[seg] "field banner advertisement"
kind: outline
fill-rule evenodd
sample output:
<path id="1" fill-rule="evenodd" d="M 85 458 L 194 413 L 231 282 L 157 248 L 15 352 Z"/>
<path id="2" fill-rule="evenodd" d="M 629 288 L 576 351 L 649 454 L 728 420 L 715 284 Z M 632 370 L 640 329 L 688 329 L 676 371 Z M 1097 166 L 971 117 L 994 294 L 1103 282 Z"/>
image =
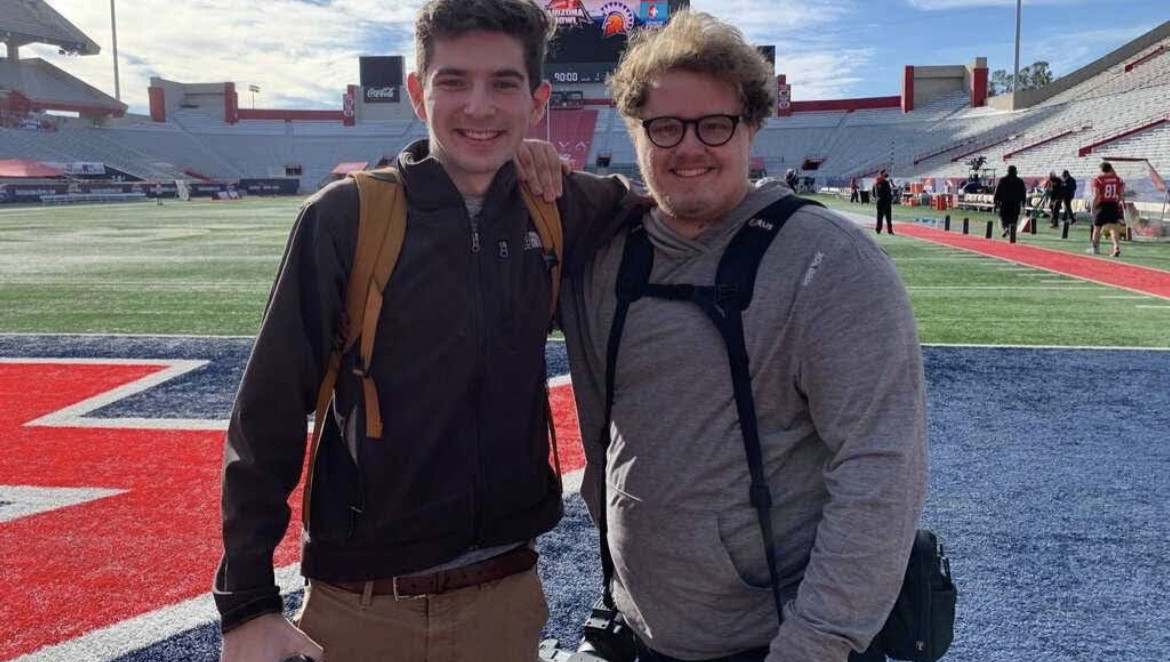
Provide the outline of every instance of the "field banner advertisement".
<path id="1" fill-rule="evenodd" d="M 100 162 L 55 162 L 49 163 L 45 164 L 62 170 L 65 174 L 77 176 L 106 176 L 106 171 L 105 163 Z"/>
<path id="2" fill-rule="evenodd" d="M 405 62 L 403 56 L 363 56 L 359 58 L 360 78 L 360 83 L 362 90 L 362 98 L 365 103 L 400 103 L 402 95 L 401 91 L 405 78 Z"/>

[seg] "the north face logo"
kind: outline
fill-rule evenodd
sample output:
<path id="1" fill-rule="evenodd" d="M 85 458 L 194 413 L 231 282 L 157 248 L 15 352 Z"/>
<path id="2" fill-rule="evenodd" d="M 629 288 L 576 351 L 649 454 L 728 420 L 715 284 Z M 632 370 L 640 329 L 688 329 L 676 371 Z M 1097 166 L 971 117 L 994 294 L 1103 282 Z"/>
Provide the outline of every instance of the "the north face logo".
<path id="1" fill-rule="evenodd" d="M 537 232 L 533 231 L 528 231 L 524 241 L 524 250 L 526 251 L 539 249 L 543 248 L 541 240 Z"/>

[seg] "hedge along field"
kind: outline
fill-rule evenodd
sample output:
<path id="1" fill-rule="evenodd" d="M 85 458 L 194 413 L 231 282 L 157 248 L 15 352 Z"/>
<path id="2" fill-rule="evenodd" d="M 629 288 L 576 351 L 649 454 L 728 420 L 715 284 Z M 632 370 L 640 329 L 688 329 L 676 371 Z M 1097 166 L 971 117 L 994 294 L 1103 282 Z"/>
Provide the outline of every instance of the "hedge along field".
<path id="1" fill-rule="evenodd" d="M 296 197 L 228 202 L 198 201 L 74 207 L 25 207 L 0 210 L 0 332 L 45 333 L 119 333 L 221 335 L 254 335 L 289 232 L 301 200 Z M 882 235 L 876 239 L 895 261 L 910 292 L 923 343 L 945 343 L 1170 347 L 1170 303 L 1154 297 L 1140 295 L 907 238 Z M 1155 263 L 1170 246 L 1126 247 L 1125 260 L 1139 248 L 1147 249 Z M 833 203 L 851 211 L 865 211 L 865 206 Z"/>

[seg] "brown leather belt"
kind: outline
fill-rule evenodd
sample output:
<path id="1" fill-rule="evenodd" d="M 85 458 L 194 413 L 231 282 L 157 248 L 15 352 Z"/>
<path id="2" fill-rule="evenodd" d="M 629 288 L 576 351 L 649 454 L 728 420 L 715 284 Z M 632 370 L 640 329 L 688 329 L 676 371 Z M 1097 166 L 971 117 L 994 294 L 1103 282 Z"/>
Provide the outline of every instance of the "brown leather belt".
<path id="1" fill-rule="evenodd" d="M 502 579 L 528 570 L 536 565 L 538 554 L 526 545 L 485 560 L 462 567 L 421 575 L 411 575 L 371 581 L 373 595 L 392 595 L 397 599 L 434 595 Z M 360 594 L 365 593 L 367 581 L 330 581 L 329 584 L 350 592 Z"/>

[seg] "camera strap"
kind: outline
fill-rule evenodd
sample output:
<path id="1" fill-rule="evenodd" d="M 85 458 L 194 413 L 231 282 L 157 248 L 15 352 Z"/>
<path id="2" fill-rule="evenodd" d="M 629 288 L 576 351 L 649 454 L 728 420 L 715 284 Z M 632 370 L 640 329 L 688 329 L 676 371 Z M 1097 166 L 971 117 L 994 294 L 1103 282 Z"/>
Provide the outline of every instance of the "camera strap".
<path id="1" fill-rule="evenodd" d="M 599 502 L 598 523 L 604 587 L 603 597 L 607 607 L 613 608 L 612 589 L 614 566 L 608 543 L 606 480 L 606 460 L 611 440 L 611 427 L 618 353 L 629 305 L 643 297 L 692 302 L 697 305 L 715 325 L 725 342 L 736 404 L 750 476 L 749 499 L 758 516 L 778 619 L 782 623 L 783 616 L 771 518 L 772 497 L 765 475 L 743 326 L 742 312 L 750 305 L 759 264 L 773 240 L 793 213 L 805 205 L 821 204 L 789 195 L 772 204 L 746 223 L 732 239 L 721 259 L 713 286 L 652 284 L 649 280 L 653 265 L 654 250 L 643 224 L 636 224 L 628 233 L 616 285 L 617 304 L 607 344 L 606 360 L 604 421 L 600 433 L 600 444 L 603 449 L 601 470 L 597 472 Z"/>

